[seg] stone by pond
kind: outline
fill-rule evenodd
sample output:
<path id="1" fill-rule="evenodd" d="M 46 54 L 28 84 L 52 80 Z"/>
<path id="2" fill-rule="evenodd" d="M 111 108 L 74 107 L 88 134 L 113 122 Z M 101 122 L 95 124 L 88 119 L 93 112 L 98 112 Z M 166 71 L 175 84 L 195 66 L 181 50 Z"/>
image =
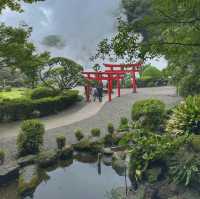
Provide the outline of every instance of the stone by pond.
<path id="1" fill-rule="evenodd" d="M 40 183 L 32 194 L 26 195 L 23 199 L 29 196 L 34 199 L 57 199 L 67 199 L 65 198 L 74 199 L 109 199 L 108 195 L 109 196 L 113 189 L 120 187 L 124 187 L 125 183 L 125 177 L 117 175 L 117 174 L 112 168 L 112 166 L 106 166 L 102 159 L 101 168 L 97 162 L 97 158 L 93 155 L 89 155 L 85 154 L 83 155 L 77 154 L 74 156 L 74 160 L 71 161 L 67 160 L 65 165 L 64 162 L 66 161 L 59 162 L 59 164 L 53 168 L 45 169 L 41 169 L 39 172 L 39 176 L 42 177 L 42 181 L 37 181 Z M 18 185 L 16 182 L 12 182 L 12 183 L 6 186 L 0 188 L 0 193 L 1 199 L 19 199 L 17 193 Z M 36 171 L 29 166 L 28 166 L 31 171 Z M 80 161 L 85 158 L 87 160 L 83 162 Z M 130 184 L 128 180 L 129 186 Z M 124 193 L 125 195 L 125 188 Z"/>

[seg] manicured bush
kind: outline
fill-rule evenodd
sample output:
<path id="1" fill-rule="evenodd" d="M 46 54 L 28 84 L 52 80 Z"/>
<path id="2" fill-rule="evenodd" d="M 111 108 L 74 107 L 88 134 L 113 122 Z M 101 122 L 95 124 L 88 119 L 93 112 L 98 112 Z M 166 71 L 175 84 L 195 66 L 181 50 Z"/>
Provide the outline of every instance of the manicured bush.
<path id="1" fill-rule="evenodd" d="M 0 151 L 0 164 L 1 166 L 4 162 L 5 157 L 5 153 L 1 148 Z"/>
<path id="2" fill-rule="evenodd" d="M 79 141 L 84 138 L 84 136 L 81 130 L 82 129 L 76 129 L 75 132 L 76 139 Z"/>
<path id="3" fill-rule="evenodd" d="M 128 131 L 129 129 L 129 122 L 127 118 L 125 117 L 121 117 L 120 122 L 120 124 L 118 128 L 118 132 Z"/>
<path id="4" fill-rule="evenodd" d="M 98 128 L 93 128 L 91 131 L 91 135 L 94 137 L 99 137 L 101 133 L 100 129 Z"/>
<path id="5" fill-rule="evenodd" d="M 29 119 L 34 117 L 34 112 L 37 111 L 40 115 L 41 116 L 45 116 L 56 113 L 59 111 L 63 110 L 68 107 L 72 104 L 77 102 L 79 99 L 78 91 L 74 90 L 70 90 L 63 92 L 61 95 L 53 97 L 49 97 L 40 99 L 33 100 L 29 98 L 25 97 L 24 98 L 8 100 L 8 99 L 4 100 L 0 100 L 0 121 L 4 120 L 7 121 L 13 121 L 20 120 Z"/>
<path id="6" fill-rule="evenodd" d="M 56 138 L 57 148 L 60 150 L 64 148 L 66 144 L 66 137 L 63 135 L 58 135 Z"/>
<path id="7" fill-rule="evenodd" d="M 174 109 L 172 114 L 167 124 L 166 129 L 167 132 L 177 135 L 181 135 L 187 133 L 189 133 L 200 134 L 200 96 L 193 96 L 195 97 L 189 96 Z"/>
<path id="8" fill-rule="evenodd" d="M 164 103 L 159 100 L 153 99 L 146 99 L 148 100 L 136 101 L 132 107 L 132 119 L 135 123 L 136 122 L 140 121 L 142 127 L 145 128 L 152 130 L 153 130 L 157 129 L 162 122 L 164 117 L 165 110 L 165 106 Z"/>
<path id="9" fill-rule="evenodd" d="M 44 126 L 40 121 L 36 120 L 26 120 L 28 121 L 24 121 L 21 126 L 21 130 L 17 138 L 17 146 L 19 154 L 20 155 L 22 156 L 30 154 L 35 154 L 39 152 L 40 147 L 43 143 L 43 136 L 45 132 L 45 130 Z"/>
<path id="10" fill-rule="evenodd" d="M 50 88 L 44 87 L 39 87 L 35 89 L 31 92 L 31 99 L 39 99 L 49 97 L 53 97 L 58 95 L 59 93 L 59 91 L 58 90 L 54 90 Z"/>
<path id="11" fill-rule="evenodd" d="M 114 125 L 111 123 L 109 123 L 107 127 L 108 132 L 111 134 L 113 134 L 115 129 L 114 130 Z"/>

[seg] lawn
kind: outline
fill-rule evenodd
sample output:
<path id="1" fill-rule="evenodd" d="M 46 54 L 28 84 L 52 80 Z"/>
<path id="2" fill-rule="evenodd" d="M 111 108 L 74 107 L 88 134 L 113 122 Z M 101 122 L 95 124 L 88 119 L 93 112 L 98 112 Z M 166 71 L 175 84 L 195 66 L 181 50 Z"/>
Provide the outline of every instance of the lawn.
<path id="1" fill-rule="evenodd" d="M 3 99 L 15 99 L 20 98 L 27 95 L 27 91 L 29 90 L 21 88 L 20 89 L 16 88 L 12 88 L 12 90 L 10 91 L 4 91 L 0 92 L 0 98 Z"/>

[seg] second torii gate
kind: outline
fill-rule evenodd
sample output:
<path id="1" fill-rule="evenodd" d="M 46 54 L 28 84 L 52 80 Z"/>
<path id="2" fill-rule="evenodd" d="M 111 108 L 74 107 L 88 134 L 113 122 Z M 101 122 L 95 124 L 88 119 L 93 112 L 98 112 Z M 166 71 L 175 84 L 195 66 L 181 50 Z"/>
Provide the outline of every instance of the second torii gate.
<path id="1" fill-rule="evenodd" d="M 109 69 L 105 71 L 107 72 L 110 71 L 117 73 L 120 73 L 125 75 L 126 74 L 128 73 L 131 74 L 132 78 L 132 84 L 133 92 L 135 92 L 136 94 L 137 89 L 136 76 L 136 72 L 139 72 L 140 67 L 144 64 L 141 62 L 137 62 L 139 63 L 131 64 L 104 64 L 105 67 Z"/>

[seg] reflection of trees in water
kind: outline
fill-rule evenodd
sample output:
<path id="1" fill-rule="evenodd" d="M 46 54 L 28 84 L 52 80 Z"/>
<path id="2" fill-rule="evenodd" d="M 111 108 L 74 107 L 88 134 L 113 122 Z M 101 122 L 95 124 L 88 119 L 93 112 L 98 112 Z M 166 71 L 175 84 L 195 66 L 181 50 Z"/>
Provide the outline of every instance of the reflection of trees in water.
<path id="1" fill-rule="evenodd" d="M 97 155 L 89 153 L 76 153 L 74 157 L 74 159 L 80 162 L 85 163 L 96 163 L 98 159 Z"/>

